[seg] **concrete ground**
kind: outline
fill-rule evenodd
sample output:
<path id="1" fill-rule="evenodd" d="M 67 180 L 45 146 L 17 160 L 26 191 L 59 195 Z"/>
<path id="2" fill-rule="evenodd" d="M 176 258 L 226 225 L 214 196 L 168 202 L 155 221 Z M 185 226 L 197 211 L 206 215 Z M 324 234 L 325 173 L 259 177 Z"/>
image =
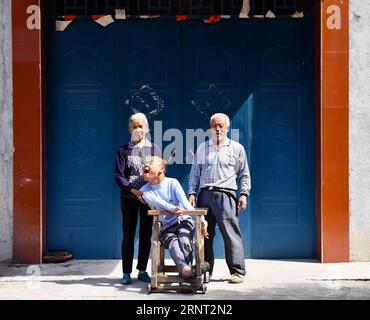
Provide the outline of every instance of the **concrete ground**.
<path id="1" fill-rule="evenodd" d="M 4 300 L 13 299 L 44 299 L 48 300 L 85 299 L 111 299 L 142 300 L 151 299 L 171 300 L 180 299 L 184 300 L 201 299 L 214 300 L 218 299 L 235 300 L 262 299 L 363 299 L 370 300 L 370 263 L 321 264 L 315 261 L 267 260 L 246 260 L 247 274 L 244 284 L 232 284 L 228 283 L 229 274 L 224 260 L 216 260 L 214 274 L 211 282 L 207 284 L 207 294 L 196 294 L 169 292 L 147 294 L 146 284 L 136 279 L 136 270 L 132 274 L 134 282 L 129 286 L 120 285 L 121 271 L 121 260 L 72 260 L 61 264 L 48 264 L 28 266 L 20 265 L 0 264 L 0 299 Z"/>

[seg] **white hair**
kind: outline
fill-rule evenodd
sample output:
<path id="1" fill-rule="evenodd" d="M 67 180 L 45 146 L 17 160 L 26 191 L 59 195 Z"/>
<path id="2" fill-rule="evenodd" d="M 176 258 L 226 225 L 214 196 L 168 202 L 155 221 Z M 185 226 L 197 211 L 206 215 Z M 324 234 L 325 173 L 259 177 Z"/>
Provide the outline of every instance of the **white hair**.
<path id="1" fill-rule="evenodd" d="M 140 113 L 136 113 L 132 115 L 129 119 L 129 127 L 131 127 L 131 125 L 132 121 L 137 120 L 142 120 L 144 121 L 147 128 L 149 131 L 149 126 L 147 118 L 145 115 L 146 114 Z"/>
<path id="2" fill-rule="evenodd" d="M 211 116 L 210 120 L 210 124 L 211 126 L 214 119 L 219 117 L 223 117 L 226 121 L 227 126 L 230 127 L 230 119 L 226 114 L 222 113 L 215 113 L 215 114 Z"/>

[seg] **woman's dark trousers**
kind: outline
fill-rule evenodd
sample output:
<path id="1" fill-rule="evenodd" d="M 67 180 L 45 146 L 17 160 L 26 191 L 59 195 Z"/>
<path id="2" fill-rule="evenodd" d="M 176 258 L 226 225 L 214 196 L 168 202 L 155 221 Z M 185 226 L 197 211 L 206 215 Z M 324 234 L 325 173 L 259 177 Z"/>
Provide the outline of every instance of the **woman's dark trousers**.
<path id="1" fill-rule="evenodd" d="M 140 271 L 145 271 L 147 266 L 150 252 L 153 220 L 152 216 L 148 216 L 149 207 L 141 203 L 135 198 L 121 198 L 122 219 L 123 237 L 121 249 L 122 251 L 122 265 L 123 273 L 132 273 L 132 268 L 134 253 L 134 244 L 138 215 L 140 215 L 139 242 L 138 263 L 136 268 Z"/>

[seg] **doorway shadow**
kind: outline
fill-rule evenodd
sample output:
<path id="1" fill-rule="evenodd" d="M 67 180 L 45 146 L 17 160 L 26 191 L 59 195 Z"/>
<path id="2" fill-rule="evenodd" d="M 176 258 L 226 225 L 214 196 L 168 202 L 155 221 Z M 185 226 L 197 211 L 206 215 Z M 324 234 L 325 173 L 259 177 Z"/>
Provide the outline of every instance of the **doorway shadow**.
<path id="1" fill-rule="evenodd" d="M 89 277 L 81 279 L 52 280 L 42 280 L 42 283 L 51 283 L 63 286 L 70 286 L 83 285 L 101 288 L 112 288 L 120 292 L 129 294 L 133 294 L 144 295 L 148 297 L 153 294 L 159 297 L 160 294 L 173 295 L 177 297 L 181 294 L 190 297 L 195 297 L 199 295 L 199 292 L 195 292 L 183 290 L 160 290 L 151 294 L 148 293 L 147 288 L 147 283 L 133 279 L 132 285 L 122 285 L 119 278 L 93 277 Z M 225 279 L 218 279 L 210 281 L 217 282 L 228 281 Z M 100 291 L 99 296 L 105 297 Z"/>
<path id="2" fill-rule="evenodd" d="M 96 287 L 107 287 L 113 288 L 120 291 L 130 292 L 131 291 L 137 293 L 147 294 L 147 284 L 141 281 L 137 281 L 133 279 L 133 283 L 129 285 L 124 285 L 120 283 L 120 278 L 96 277 L 85 277 L 87 278 L 79 279 L 53 280 L 43 280 L 42 283 L 54 283 L 62 286 L 75 285 L 84 285 Z"/>

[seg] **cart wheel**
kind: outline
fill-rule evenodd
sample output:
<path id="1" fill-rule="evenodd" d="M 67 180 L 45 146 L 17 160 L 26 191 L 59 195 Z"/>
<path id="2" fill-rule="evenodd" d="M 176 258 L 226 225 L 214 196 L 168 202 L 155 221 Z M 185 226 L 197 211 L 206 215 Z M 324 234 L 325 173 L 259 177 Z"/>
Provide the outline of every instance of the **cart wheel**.
<path id="1" fill-rule="evenodd" d="M 147 290 L 148 294 L 151 294 L 152 293 L 152 289 L 151 284 L 148 284 L 147 286 Z"/>
<path id="2" fill-rule="evenodd" d="M 202 284 L 201 291 L 202 289 L 202 294 L 205 294 L 207 290 L 207 286 L 204 284 Z"/>

